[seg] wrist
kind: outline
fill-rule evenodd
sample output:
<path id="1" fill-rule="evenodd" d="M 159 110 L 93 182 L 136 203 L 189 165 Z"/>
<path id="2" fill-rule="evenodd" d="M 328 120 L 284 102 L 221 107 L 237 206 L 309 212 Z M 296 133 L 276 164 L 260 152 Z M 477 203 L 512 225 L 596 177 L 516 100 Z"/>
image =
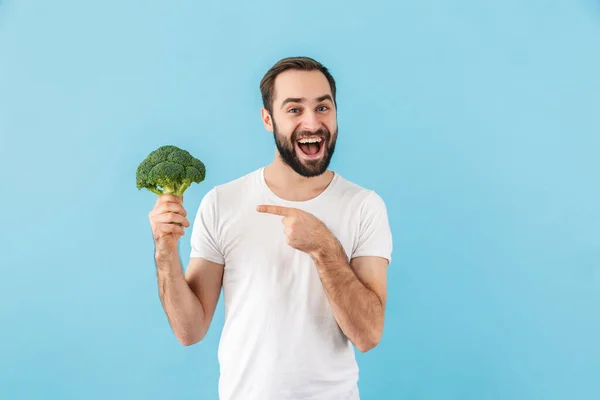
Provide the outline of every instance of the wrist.
<path id="1" fill-rule="evenodd" d="M 156 249 L 154 256 L 157 268 L 161 270 L 170 270 L 175 268 L 178 263 L 179 256 L 177 251 L 172 251 L 162 250 Z"/>
<path id="2" fill-rule="evenodd" d="M 347 261 L 345 252 L 340 242 L 331 234 L 324 239 L 326 240 L 321 240 L 315 249 L 311 254 L 313 259 L 317 265 L 321 265 L 334 262 Z"/>

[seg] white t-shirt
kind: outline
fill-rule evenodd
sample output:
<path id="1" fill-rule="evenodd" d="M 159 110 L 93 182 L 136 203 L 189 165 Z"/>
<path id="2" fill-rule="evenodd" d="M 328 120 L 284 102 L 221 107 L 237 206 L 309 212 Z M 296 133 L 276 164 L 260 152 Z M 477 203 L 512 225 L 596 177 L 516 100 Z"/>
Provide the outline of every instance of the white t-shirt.
<path id="1" fill-rule="evenodd" d="M 391 260 L 392 240 L 385 203 L 375 192 L 356 185 L 336 174 L 328 187 L 319 196 L 307 201 L 286 201 L 275 195 L 265 183 L 263 167 L 242 177 L 211 189 L 202 200 L 193 225 L 191 239 L 191 257 L 200 257 L 224 265 L 223 290 L 225 309 L 225 320 L 218 352 L 220 368 L 219 397 L 223 400 L 358 400 L 358 369 L 352 344 L 342 332 L 334 318 L 316 268 L 310 256 L 287 245 L 280 216 L 258 213 L 255 207 L 260 204 L 271 204 L 302 209 L 321 219 L 339 240 L 349 258 L 360 256 L 379 256 Z"/>

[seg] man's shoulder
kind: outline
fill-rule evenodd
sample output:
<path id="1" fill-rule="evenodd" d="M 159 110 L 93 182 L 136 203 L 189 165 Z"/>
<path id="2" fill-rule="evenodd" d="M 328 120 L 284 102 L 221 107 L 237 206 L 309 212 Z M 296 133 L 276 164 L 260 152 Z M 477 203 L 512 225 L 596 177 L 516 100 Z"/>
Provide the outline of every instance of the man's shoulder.
<path id="1" fill-rule="evenodd" d="M 374 188 L 363 185 L 349 179 L 339 174 L 338 174 L 335 188 L 339 197 L 349 200 L 350 199 L 354 199 L 362 203 L 371 200 L 375 199 L 375 201 L 384 201 L 379 194 Z"/>
<path id="2" fill-rule="evenodd" d="M 250 184 L 255 184 L 257 179 L 259 179 L 262 168 L 259 168 L 232 179 L 216 186 L 220 190 L 234 190 L 239 189 L 246 186 Z"/>
<path id="3" fill-rule="evenodd" d="M 215 195 L 229 197 L 227 196 L 232 196 L 236 197 L 245 192 L 246 192 L 259 183 L 261 169 L 256 169 L 241 176 L 234 178 L 222 183 L 215 185 L 210 191 Z"/>
<path id="4" fill-rule="evenodd" d="M 334 191 L 334 195 L 331 199 L 334 204 L 347 210 L 354 218 L 367 219 L 371 219 L 376 215 L 380 215 L 387 216 L 388 206 L 376 186 L 369 186 L 358 183 L 342 176 L 338 176 Z"/>

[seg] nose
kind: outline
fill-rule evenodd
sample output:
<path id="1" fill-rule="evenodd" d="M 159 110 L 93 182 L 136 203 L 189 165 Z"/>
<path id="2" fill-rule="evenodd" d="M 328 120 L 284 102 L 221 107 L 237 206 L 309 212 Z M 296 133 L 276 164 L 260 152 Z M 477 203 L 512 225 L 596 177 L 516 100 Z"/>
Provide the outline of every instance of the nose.
<path id="1" fill-rule="evenodd" d="M 316 112 L 312 111 L 310 112 L 305 112 L 303 117 L 302 124 L 302 128 L 307 131 L 312 132 L 316 131 L 321 128 L 321 122 Z"/>

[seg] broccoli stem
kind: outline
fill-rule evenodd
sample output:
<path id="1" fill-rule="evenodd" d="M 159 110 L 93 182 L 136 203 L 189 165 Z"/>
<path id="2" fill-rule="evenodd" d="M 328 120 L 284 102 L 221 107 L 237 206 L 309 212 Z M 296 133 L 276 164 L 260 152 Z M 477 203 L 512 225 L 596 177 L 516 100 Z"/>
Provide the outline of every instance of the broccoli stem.
<path id="1" fill-rule="evenodd" d="M 168 185 L 163 188 L 163 194 L 176 194 L 176 190 L 174 186 L 175 185 Z"/>
<path id="2" fill-rule="evenodd" d="M 189 181 L 183 181 L 179 186 L 175 193 L 177 195 L 181 197 L 185 191 L 191 184 L 193 182 Z"/>

